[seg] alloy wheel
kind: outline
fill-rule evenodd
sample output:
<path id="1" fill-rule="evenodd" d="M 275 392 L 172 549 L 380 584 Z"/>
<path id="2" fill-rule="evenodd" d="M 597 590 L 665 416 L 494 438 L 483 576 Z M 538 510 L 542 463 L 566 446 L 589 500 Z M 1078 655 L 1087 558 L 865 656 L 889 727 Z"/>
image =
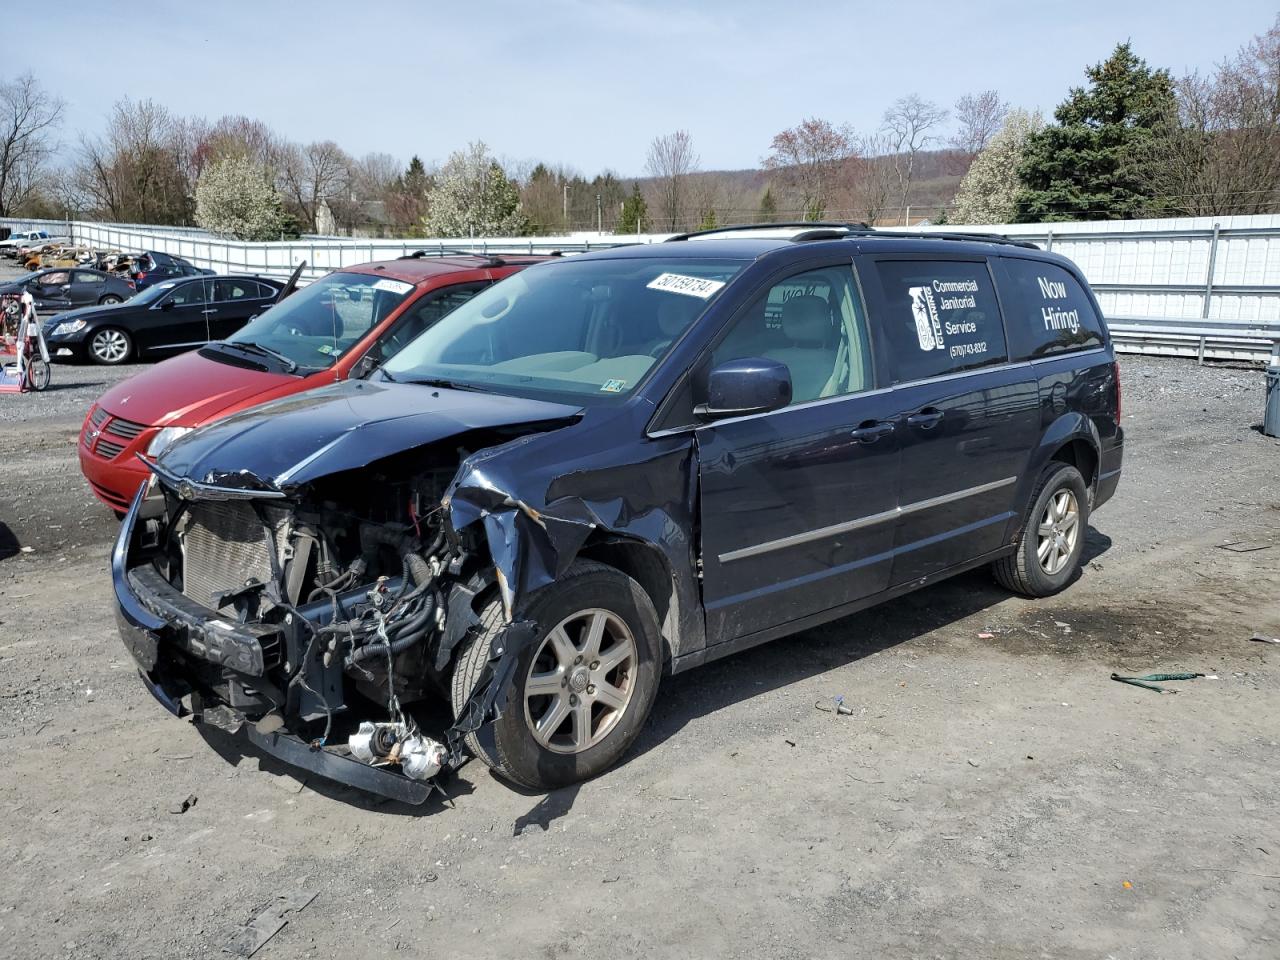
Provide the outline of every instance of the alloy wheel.
<path id="1" fill-rule="evenodd" d="M 120 363 L 127 355 L 129 346 L 127 339 L 124 334 L 116 330 L 109 329 L 96 332 L 91 340 L 90 347 L 95 357 L 105 363 Z"/>
<path id="2" fill-rule="evenodd" d="M 1037 551 L 1037 558 L 1042 570 L 1050 576 L 1055 576 L 1061 572 L 1073 556 L 1080 533 L 1079 506 L 1075 494 L 1069 489 L 1063 488 L 1054 493 L 1050 498 L 1040 519 L 1038 530 L 1039 539 Z"/>
<path id="3" fill-rule="evenodd" d="M 635 689 L 638 658 L 636 642 L 629 627 L 621 618 L 607 610 L 592 608 L 569 615 L 547 634 L 536 652 L 524 684 L 525 719 L 536 742 L 550 751 L 569 754 L 581 753 L 605 739 L 625 713 Z"/>

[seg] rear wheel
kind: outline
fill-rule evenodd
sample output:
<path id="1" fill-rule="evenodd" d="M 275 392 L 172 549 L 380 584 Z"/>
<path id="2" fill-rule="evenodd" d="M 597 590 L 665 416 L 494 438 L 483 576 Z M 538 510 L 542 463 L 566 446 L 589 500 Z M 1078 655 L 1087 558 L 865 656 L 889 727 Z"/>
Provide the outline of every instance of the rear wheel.
<path id="1" fill-rule="evenodd" d="M 50 365 L 41 358 L 37 357 L 30 361 L 27 372 L 28 382 L 33 391 L 42 391 L 48 387 L 51 381 L 51 374 Z"/>
<path id="2" fill-rule="evenodd" d="M 121 297 L 113 294 L 109 294 L 101 298 L 99 302 L 102 305 L 113 305 L 123 302 Z"/>
<path id="3" fill-rule="evenodd" d="M 1032 505 L 1014 553 L 992 564 L 996 580 L 1010 590 L 1031 597 L 1047 597 L 1062 590 L 1073 578 L 1080 564 L 1088 518 L 1088 496 L 1084 478 L 1074 466 L 1055 460 L 1045 468 L 1034 492 Z"/>
<path id="4" fill-rule="evenodd" d="M 128 334 L 122 330 L 111 326 L 96 331 L 91 335 L 88 346 L 89 356 L 97 363 L 107 365 L 117 365 L 127 360 L 132 351 L 132 343 Z"/>
<path id="5" fill-rule="evenodd" d="M 634 580 L 610 566 L 579 560 L 560 580 L 536 594 L 525 614 L 540 626 L 538 639 L 521 655 L 502 716 L 465 739 L 472 752 L 501 776 L 527 788 L 545 790 L 577 782 L 599 774 L 617 762 L 638 736 L 656 695 L 661 667 L 661 644 L 656 613 L 648 597 Z M 452 682 L 453 710 L 457 716 L 478 682 L 504 621 L 501 604 L 495 600 L 482 610 L 480 632 L 460 653 Z"/>

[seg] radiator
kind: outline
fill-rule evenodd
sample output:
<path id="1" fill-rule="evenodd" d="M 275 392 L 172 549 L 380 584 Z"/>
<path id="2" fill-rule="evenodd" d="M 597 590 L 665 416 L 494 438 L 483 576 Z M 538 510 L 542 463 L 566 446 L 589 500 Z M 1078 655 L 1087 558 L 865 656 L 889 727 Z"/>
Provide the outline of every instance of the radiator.
<path id="1" fill-rule="evenodd" d="M 263 512 L 273 529 L 270 536 L 251 504 L 241 501 L 198 501 L 191 504 L 180 533 L 183 552 L 183 592 L 189 599 L 212 609 L 215 595 L 245 586 L 252 579 L 266 584 L 273 580 L 271 550 L 284 563 L 284 549 L 288 534 L 288 509 L 267 507 Z"/>

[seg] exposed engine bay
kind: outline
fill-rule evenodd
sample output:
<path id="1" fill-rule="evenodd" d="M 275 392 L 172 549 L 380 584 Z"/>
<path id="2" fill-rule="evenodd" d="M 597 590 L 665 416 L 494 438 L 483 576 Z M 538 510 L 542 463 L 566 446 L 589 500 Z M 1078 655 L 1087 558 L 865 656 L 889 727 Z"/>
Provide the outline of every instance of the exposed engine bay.
<path id="1" fill-rule="evenodd" d="M 462 759 L 460 740 L 492 711 L 496 683 L 477 685 L 476 706 L 436 739 L 426 735 L 407 705 L 446 693 L 453 652 L 476 621 L 476 607 L 497 595 L 497 579 L 480 526 L 454 532 L 442 503 L 468 448 L 412 450 L 370 468 L 325 476 L 285 495 L 247 472 L 198 485 L 156 471 L 138 544 L 150 562 L 129 572 L 143 604 L 172 622 L 175 609 L 181 612 L 195 656 L 183 657 L 195 709 L 210 723 L 229 725 L 219 711 L 255 724 L 260 733 L 286 729 L 315 749 L 336 748 L 367 764 L 396 768 L 407 777 L 424 782 Z M 510 432 L 474 438 L 500 443 Z"/>

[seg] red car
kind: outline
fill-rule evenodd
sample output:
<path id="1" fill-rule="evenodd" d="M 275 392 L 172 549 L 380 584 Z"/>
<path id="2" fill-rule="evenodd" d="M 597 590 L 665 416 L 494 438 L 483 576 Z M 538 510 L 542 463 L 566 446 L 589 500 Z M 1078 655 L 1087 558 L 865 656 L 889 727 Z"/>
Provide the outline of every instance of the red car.
<path id="1" fill-rule="evenodd" d="M 454 308 L 493 283 L 545 258 L 420 253 L 403 258 L 342 268 L 310 284 L 266 310 L 231 337 L 165 361 L 111 388 L 90 408 L 77 445 L 81 469 L 97 497 L 121 515 L 148 474 L 136 455 L 153 458 L 176 438 L 201 425 L 258 404 L 351 377 L 365 375 Z"/>

